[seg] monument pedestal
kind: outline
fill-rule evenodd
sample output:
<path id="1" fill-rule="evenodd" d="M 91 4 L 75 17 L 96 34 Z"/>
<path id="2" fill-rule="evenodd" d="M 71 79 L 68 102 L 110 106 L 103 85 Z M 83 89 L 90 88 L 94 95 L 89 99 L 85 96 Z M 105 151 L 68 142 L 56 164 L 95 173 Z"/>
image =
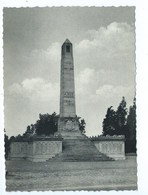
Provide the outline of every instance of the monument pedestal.
<path id="1" fill-rule="evenodd" d="M 56 134 L 54 135 L 58 135 L 59 137 L 59 135 L 64 139 L 71 139 L 84 138 L 82 139 L 86 138 L 86 136 L 82 134 L 81 133 L 81 132 L 76 130 L 72 131 L 66 130 L 61 131 L 56 132 Z"/>
<path id="2" fill-rule="evenodd" d="M 58 121 L 58 133 L 57 131 L 56 135 L 61 135 L 64 139 L 68 139 L 77 138 L 83 137 L 83 136 L 80 131 L 79 128 L 79 118 L 77 117 L 60 117 Z"/>

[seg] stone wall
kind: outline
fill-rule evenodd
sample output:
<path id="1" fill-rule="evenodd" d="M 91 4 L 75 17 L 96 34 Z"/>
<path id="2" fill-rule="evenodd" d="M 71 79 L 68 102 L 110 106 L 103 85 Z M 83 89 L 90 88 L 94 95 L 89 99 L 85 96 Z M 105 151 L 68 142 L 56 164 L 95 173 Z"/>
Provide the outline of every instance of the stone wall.
<path id="1" fill-rule="evenodd" d="M 32 161 L 44 161 L 49 159 L 50 158 L 56 157 L 55 156 L 55 155 L 62 152 L 62 141 L 36 141 L 34 142 L 33 143 L 33 154 L 30 159 Z"/>
<path id="2" fill-rule="evenodd" d="M 98 150 L 99 152 L 103 153 L 112 158 L 116 160 L 124 160 L 125 158 L 125 141 L 124 136 L 99 136 L 101 137 L 94 138 L 91 140 L 95 143 L 94 144 Z"/>
<path id="3" fill-rule="evenodd" d="M 25 141 L 27 140 L 21 141 L 16 141 L 11 143 L 10 148 L 10 159 L 13 160 L 20 160 L 24 159 L 32 161 L 37 162 L 45 161 L 51 158 L 55 157 L 55 155 L 62 152 L 62 139 L 60 138 L 49 138 L 39 139 L 40 138 L 29 141 Z"/>
<path id="4" fill-rule="evenodd" d="M 28 152 L 29 147 L 28 149 L 28 142 L 12 142 L 10 146 L 10 159 L 14 160 L 17 159 L 24 159 L 29 155 L 27 154 L 31 151 L 29 150 Z"/>

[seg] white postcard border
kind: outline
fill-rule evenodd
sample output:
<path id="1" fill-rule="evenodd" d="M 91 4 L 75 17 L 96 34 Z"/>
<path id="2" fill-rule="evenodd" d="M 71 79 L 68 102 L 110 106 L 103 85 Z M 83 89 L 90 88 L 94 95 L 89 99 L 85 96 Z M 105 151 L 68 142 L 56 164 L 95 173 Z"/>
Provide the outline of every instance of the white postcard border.
<path id="1" fill-rule="evenodd" d="M 148 167 L 148 154 L 147 150 L 148 146 L 147 142 L 148 136 L 147 120 L 148 98 L 147 88 L 148 78 L 148 18 L 148 4 L 146 0 L 113 0 L 102 0 L 98 1 L 94 0 L 88 1 L 81 0 L 71 1 L 66 0 L 60 1 L 50 0 L 50 1 L 24 0 L 5 0 L 0 3 L 1 7 L 0 8 L 0 33 L 1 37 L 0 42 L 0 99 L 0 117 L 1 121 L 0 126 L 1 131 L 0 132 L 0 141 L 1 145 L 0 156 L 1 161 L 0 162 L 0 194 L 6 194 L 9 192 L 5 192 L 5 182 L 4 149 L 4 144 L 3 133 L 4 125 L 3 116 L 4 118 L 3 109 L 4 111 L 3 102 L 3 52 L 2 45 L 3 47 L 2 35 L 3 31 L 2 24 L 3 7 L 34 7 L 57 6 L 118 6 L 136 6 L 136 57 L 137 75 L 136 79 L 137 87 L 137 128 L 138 162 L 138 191 L 128 191 L 94 192 L 87 192 L 92 194 L 95 193 L 100 193 L 104 194 L 108 193 L 113 194 L 117 193 L 122 194 L 122 193 L 127 194 L 143 194 L 143 195 L 148 193 L 147 181 Z M 11 194 L 18 193 L 18 194 L 22 193 L 27 194 L 32 193 L 30 192 L 11 192 Z M 71 193 L 69 192 L 50 192 L 51 193 L 59 194 L 64 193 Z M 43 192 L 32 192 L 34 194 L 39 193 L 37 194 L 42 194 Z M 77 193 L 88 193 L 82 191 Z M 49 194 L 49 192 L 45 192 L 45 194 Z M 70 194 L 75 193 L 74 191 Z"/>

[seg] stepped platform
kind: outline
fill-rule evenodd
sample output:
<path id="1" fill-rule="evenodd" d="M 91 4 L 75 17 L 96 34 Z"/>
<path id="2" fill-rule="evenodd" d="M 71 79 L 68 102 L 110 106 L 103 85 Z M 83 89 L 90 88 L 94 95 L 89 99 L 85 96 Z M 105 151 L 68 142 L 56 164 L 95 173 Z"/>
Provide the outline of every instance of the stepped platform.
<path id="1" fill-rule="evenodd" d="M 113 159 L 98 151 L 93 142 L 86 137 L 84 136 L 80 136 L 82 137 L 73 138 L 67 139 L 69 138 L 63 139 L 62 148 L 62 153 L 58 154 L 54 157 L 53 158 L 48 160 L 49 161 L 63 161 L 67 162 L 72 161 L 72 162 L 77 161 L 112 161 Z"/>

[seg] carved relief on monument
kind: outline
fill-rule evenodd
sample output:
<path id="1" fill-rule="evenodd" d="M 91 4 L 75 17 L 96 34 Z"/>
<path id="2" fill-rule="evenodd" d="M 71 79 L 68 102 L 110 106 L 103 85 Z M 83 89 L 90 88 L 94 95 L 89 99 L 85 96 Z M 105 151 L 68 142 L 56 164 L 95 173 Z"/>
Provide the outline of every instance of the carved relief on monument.
<path id="1" fill-rule="evenodd" d="M 68 120 L 67 118 L 63 120 L 60 120 L 60 124 L 59 122 L 61 129 L 61 130 L 68 131 L 78 131 L 79 129 L 79 125 L 77 119 L 73 118 L 74 119 L 69 118 Z"/>
<path id="2" fill-rule="evenodd" d="M 66 123 L 65 128 L 67 130 L 74 130 L 74 124 L 72 120 L 68 120 Z"/>

